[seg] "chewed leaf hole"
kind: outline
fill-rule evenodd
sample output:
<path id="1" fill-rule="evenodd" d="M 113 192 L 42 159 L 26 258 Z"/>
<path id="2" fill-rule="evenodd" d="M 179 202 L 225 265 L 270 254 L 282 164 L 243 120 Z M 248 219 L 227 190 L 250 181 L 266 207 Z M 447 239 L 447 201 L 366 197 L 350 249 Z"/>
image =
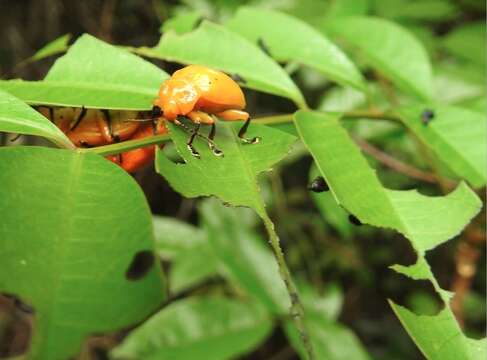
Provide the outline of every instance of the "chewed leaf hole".
<path id="1" fill-rule="evenodd" d="M 146 251 L 141 251 L 135 254 L 127 270 L 125 275 L 128 280 L 135 281 L 140 279 L 146 275 L 153 265 L 155 260 L 154 256 L 152 251 L 144 250 Z"/>

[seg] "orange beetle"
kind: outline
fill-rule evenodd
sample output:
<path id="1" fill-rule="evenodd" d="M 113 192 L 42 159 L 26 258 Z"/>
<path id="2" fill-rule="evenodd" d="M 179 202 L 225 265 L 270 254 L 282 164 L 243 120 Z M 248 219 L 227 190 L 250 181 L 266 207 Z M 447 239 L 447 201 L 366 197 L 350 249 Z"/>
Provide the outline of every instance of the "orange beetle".
<path id="1" fill-rule="evenodd" d="M 250 122 L 250 115 L 243 110 L 246 105 L 245 97 L 239 85 L 230 77 L 222 72 L 198 65 L 189 65 L 177 71 L 161 85 L 158 98 L 154 101 L 153 112 L 153 117 L 161 117 L 178 125 L 182 124 L 177 117 L 182 116 L 188 118 L 196 124 L 187 144 L 193 155 L 198 157 L 199 155 L 191 144 L 198 133 L 200 124 L 209 124 L 213 126 L 209 136 L 209 145 L 217 155 L 222 155 L 220 151 L 214 148 L 213 139 L 215 135 L 215 121 L 213 115 L 227 121 L 246 120 L 238 135 L 245 143 L 256 143 L 260 139 L 256 138 L 250 140 L 243 138 Z"/>
<path id="2" fill-rule="evenodd" d="M 138 122 L 119 121 L 124 118 L 133 118 L 138 114 L 133 111 L 126 112 L 77 108 L 59 108 L 55 109 L 46 107 L 37 108 L 42 114 L 50 119 L 60 130 L 64 132 L 77 147 L 92 147 L 110 144 L 116 142 L 127 140 L 133 135 L 140 125 Z"/>
<path id="3" fill-rule="evenodd" d="M 203 66 L 191 65 L 177 71 L 167 80 L 162 84 L 158 97 L 154 102 L 151 119 L 152 123 L 142 123 L 143 119 L 135 118 L 138 113 L 102 110 L 68 108 L 56 109 L 43 107 L 38 110 L 49 118 L 65 133 L 76 146 L 81 147 L 101 146 L 130 139 L 142 138 L 156 134 L 163 134 L 167 132 L 164 121 L 171 121 L 191 132 L 187 145 L 193 155 L 199 157 L 198 152 L 193 148 L 192 143 L 195 137 L 199 136 L 198 131 L 201 124 L 211 124 L 212 128 L 207 140 L 210 147 L 216 155 L 223 155 L 221 151 L 217 149 L 213 141 L 215 134 L 215 116 L 227 121 L 245 120 L 244 124 L 237 135 L 246 143 L 257 143 L 260 138 L 245 139 L 244 135 L 250 123 L 250 115 L 243 110 L 246 105 L 244 94 L 238 84 L 226 74 Z M 132 150 L 118 155 L 108 156 L 109 160 L 117 163 L 129 172 L 133 172 L 154 159 L 155 146 L 148 147 Z M 197 125 L 193 130 L 189 129 L 178 119 L 185 116 Z"/>
<path id="4" fill-rule="evenodd" d="M 60 128 L 77 147 L 89 147 L 100 146 L 131 139 L 138 139 L 157 134 L 163 134 L 167 132 L 162 120 L 154 124 L 137 122 L 129 119 L 136 117 L 137 113 L 128 111 L 124 112 L 118 111 L 99 110 L 79 108 L 63 108 L 55 109 L 41 106 L 38 110 Z M 154 160 L 155 146 L 149 146 L 133 150 L 116 155 L 107 156 L 108 159 L 118 164 L 128 172 L 134 172 Z"/>

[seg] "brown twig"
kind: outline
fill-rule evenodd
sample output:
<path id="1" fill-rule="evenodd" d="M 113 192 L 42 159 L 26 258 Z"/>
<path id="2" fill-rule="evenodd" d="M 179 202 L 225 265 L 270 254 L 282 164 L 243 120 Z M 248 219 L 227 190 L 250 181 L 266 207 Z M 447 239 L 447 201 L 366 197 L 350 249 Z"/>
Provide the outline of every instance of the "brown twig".
<path id="1" fill-rule="evenodd" d="M 465 298 L 469 292 L 477 270 L 477 263 L 480 257 L 481 253 L 479 248 L 481 244 L 485 243 L 486 239 L 483 229 L 477 225 L 479 224 L 471 223 L 466 229 L 458 245 L 455 257 L 456 273 L 452 282 L 452 290 L 455 294 L 455 295 L 451 302 L 451 306 L 452 310 L 455 315 L 460 326 L 464 327 L 464 311 L 463 306 Z"/>
<path id="2" fill-rule="evenodd" d="M 364 152 L 372 156 L 381 163 L 393 170 L 409 177 L 430 183 L 438 183 L 438 179 L 436 175 L 419 169 L 403 162 L 393 157 L 367 142 L 361 139 L 354 137 L 355 141 Z M 453 186 L 454 184 L 451 180 L 442 179 L 450 184 L 449 185 Z"/>
<path id="3" fill-rule="evenodd" d="M 107 41 L 111 43 L 112 37 L 111 33 L 115 7 L 116 7 L 116 0 L 106 0 L 103 5 L 101 12 L 100 19 L 100 26 L 99 37 Z"/>

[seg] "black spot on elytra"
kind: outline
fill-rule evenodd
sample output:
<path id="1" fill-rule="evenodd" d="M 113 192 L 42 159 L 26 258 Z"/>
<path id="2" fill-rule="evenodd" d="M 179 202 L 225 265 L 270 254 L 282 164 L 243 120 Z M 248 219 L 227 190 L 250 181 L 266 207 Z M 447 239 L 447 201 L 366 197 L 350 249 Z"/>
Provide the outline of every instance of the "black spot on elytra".
<path id="1" fill-rule="evenodd" d="M 435 115 L 434 111 L 430 109 L 424 109 L 422 113 L 421 114 L 421 120 L 425 126 L 426 125 L 430 122 L 430 121 L 434 119 Z"/>
<path id="2" fill-rule="evenodd" d="M 348 219 L 353 225 L 360 226 L 362 225 L 362 223 L 357 217 L 352 214 L 351 213 L 348 217 Z"/>
<path id="3" fill-rule="evenodd" d="M 154 255 L 153 255 L 152 251 L 144 250 L 139 252 L 135 254 L 127 270 L 125 275 L 128 280 L 134 281 L 138 280 L 142 278 L 146 275 L 153 265 L 155 261 Z"/>
<path id="4" fill-rule="evenodd" d="M 328 191 L 329 189 L 329 187 L 325 180 L 322 176 L 317 176 L 308 186 L 308 190 L 319 193 L 320 192 Z"/>

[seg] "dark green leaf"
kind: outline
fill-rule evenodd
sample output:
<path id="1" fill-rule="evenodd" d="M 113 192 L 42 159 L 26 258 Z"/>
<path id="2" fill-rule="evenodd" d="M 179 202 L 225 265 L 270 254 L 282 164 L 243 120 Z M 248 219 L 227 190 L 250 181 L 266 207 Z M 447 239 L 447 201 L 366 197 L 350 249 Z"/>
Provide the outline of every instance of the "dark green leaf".
<path id="1" fill-rule="evenodd" d="M 0 252 L 0 291 L 16 295 L 35 309 L 35 326 L 29 358 L 54 360 L 70 358 L 79 353 L 83 339 L 94 333 L 115 331 L 142 320 L 159 306 L 164 297 L 160 269 L 153 256 L 154 242 L 149 208 L 142 192 L 133 179 L 119 167 L 96 155 L 85 155 L 72 151 L 33 147 L 7 147 L 0 149 L 0 210 L 2 217 Z"/>

